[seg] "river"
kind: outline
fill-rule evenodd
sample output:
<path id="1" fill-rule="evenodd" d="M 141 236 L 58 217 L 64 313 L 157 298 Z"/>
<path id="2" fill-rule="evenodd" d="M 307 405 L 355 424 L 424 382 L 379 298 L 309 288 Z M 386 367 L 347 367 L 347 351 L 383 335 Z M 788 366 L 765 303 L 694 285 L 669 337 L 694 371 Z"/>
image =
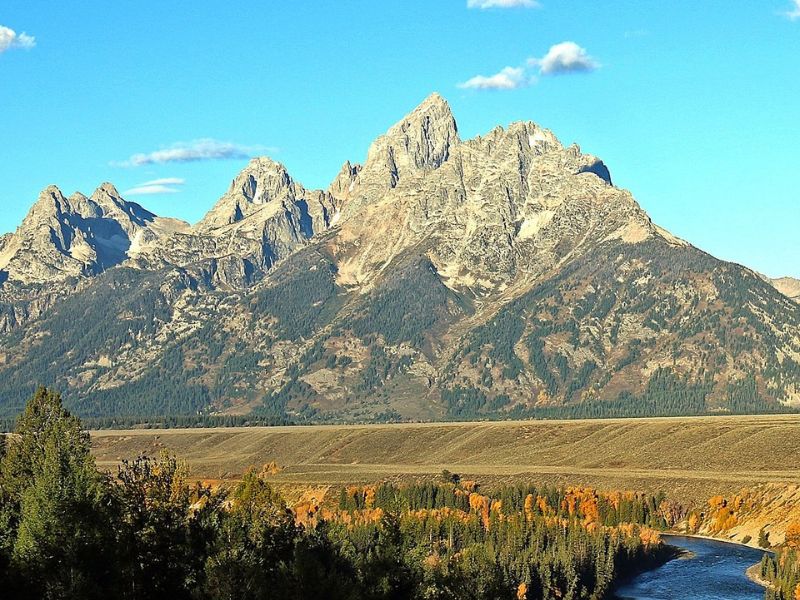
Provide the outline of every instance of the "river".
<path id="1" fill-rule="evenodd" d="M 764 600 L 764 589 L 747 578 L 745 570 L 762 559 L 763 552 L 739 545 L 703 539 L 678 536 L 664 536 L 666 542 L 692 553 L 691 557 L 673 560 L 654 570 L 642 573 L 616 590 L 617 598 L 629 600 Z"/>

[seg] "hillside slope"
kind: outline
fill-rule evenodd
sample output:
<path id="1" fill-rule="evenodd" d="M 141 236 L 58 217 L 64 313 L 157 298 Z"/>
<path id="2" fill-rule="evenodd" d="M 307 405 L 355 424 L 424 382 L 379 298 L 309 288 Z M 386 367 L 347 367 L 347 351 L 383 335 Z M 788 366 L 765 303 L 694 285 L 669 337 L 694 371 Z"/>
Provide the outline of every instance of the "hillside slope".
<path id="1" fill-rule="evenodd" d="M 301 486 L 370 483 L 386 480 L 438 476 L 444 468 L 487 485 L 492 482 L 527 481 L 565 485 L 585 485 L 607 490 L 637 489 L 654 493 L 665 492 L 672 498 L 706 507 L 708 498 L 721 493 L 731 498 L 743 489 L 770 482 L 784 486 L 800 484 L 800 473 L 793 467 L 800 459 L 800 446 L 784 441 L 800 439 L 800 417 L 793 415 L 750 416 L 464 423 L 387 424 L 252 428 L 92 431 L 93 452 L 102 468 L 114 470 L 122 458 L 157 454 L 166 448 L 188 461 L 192 476 L 202 479 L 237 479 L 250 467 L 274 462 L 283 469 L 270 479 L 276 483 Z M 783 448 L 786 464 L 776 465 L 772 448 Z"/>

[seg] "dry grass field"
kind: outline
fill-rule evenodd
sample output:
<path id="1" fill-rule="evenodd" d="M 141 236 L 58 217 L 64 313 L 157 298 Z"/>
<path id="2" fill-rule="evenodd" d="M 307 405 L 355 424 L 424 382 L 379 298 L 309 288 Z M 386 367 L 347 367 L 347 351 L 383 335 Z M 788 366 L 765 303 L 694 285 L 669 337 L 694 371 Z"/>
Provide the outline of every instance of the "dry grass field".
<path id="1" fill-rule="evenodd" d="M 594 486 L 603 489 L 632 489 L 665 492 L 684 499 L 703 500 L 716 493 L 728 494 L 758 483 L 800 483 L 800 415 L 555 421 L 534 421 L 210 429 L 97 431 L 92 433 L 94 451 L 100 467 L 112 470 L 120 460 L 169 449 L 188 462 L 193 478 L 212 480 L 235 480 L 248 468 L 274 461 L 284 469 L 271 478 L 286 489 L 429 477 L 447 469 L 488 485 L 514 480 Z"/>

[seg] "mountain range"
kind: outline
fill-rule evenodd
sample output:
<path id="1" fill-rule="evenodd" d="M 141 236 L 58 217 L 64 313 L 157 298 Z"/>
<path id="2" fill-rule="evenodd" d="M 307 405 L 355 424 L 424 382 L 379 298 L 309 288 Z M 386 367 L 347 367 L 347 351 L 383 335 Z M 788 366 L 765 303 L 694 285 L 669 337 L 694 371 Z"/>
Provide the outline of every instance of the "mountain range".
<path id="1" fill-rule="evenodd" d="M 195 414 L 260 415 L 295 421 L 359 422 L 364 421 L 772 412 L 800 407 L 800 282 L 789 278 L 770 280 L 743 266 L 719 260 L 655 225 L 629 192 L 615 186 L 607 165 L 533 122 L 518 122 L 463 141 L 447 101 L 435 93 L 371 144 L 364 164 L 346 162 L 327 190 L 307 190 L 278 163 L 266 157 L 252 159 L 206 216 L 195 225 L 157 216 L 123 197 L 107 182 L 88 197 L 78 193 L 65 197 L 56 186 L 45 188 L 16 232 L 0 236 L 0 416 L 15 414 L 37 382 L 60 388 L 75 411 L 89 417 L 146 417 Z"/>

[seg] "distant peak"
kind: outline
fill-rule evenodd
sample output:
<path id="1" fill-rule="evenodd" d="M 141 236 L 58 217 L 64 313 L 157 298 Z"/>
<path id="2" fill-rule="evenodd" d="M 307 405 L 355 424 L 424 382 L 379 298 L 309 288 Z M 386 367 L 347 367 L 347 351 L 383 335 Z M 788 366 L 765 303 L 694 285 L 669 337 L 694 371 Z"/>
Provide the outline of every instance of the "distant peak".
<path id="1" fill-rule="evenodd" d="M 115 198 L 120 198 L 120 194 L 116 188 L 112 183 L 108 182 L 103 182 L 95 191 L 92 196 L 93 198 L 98 195 L 106 195 Z"/>
<path id="2" fill-rule="evenodd" d="M 261 187 L 263 191 L 270 190 L 270 196 L 274 196 L 279 189 L 286 189 L 293 185 L 294 181 L 283 164 L 267 156 L 263 156 L 252 159 L 233 181 L 231 189 L 239 188 L 251 199 L 258 195 L 257 188 Z"/>
<path id="3" fill-rule="evenodd" d="M 49 213 L 54 210 L 58 211 L 62 210 L 61 203 L 65 201 L 65 197 L 59 187 L 51 184 L 46 187 L 40 192 L 36 202 L 31 209 L 31 213 L 36 213 L 43 209 L 44 209 Z"/>
<path id="4" fill-rule="evenodd" d="M 47 186 L 40 192 L 39 197 L 46 196 L 50 196 L 54 194 L 63 195 L 59 187 L 53 184 Z"/>
<path id="5" fill-rule="evenodd" d="M 32 224 L 39 223 L 51 218 L 60 218 L 63 214 L 71 211 L 69 202 L 63 194 L 59 187 L 55 185 L 49 185 L 40 192 L 36 202 L 33 205 L 24 220 L 22 226 L 23 228 Z"/>
<path id="6" fill-rule="evenodd" d="M 288 175 L 288 171 L 283 164 L 267 156 L 262 156 L 251 159 L 247 166 L 240 174 L 256 172 L 263 173 L 276 173 L 282 175 L 280 176 Z"/>
<path id="7" fill-rule="evenodd" d="M 457 125 L 450 106 L 446 99 L 438 93 L 435 92 L 430 95 L 400 122 L 391 129 L 402 128 L 406 123 L 427 119 L 434 121 L 449 129 L 452 129 L 454 133 L 457 132 Z"/>
<path id="8" fill-rule="evenodd" d="M 446 99 L 437 92 L 434 92 L 424 99 L 422 103 L 418 106 L 418 110 L 421 109 L 432 106 L 445 107 L 449 109 L 449 104 Z"/>

